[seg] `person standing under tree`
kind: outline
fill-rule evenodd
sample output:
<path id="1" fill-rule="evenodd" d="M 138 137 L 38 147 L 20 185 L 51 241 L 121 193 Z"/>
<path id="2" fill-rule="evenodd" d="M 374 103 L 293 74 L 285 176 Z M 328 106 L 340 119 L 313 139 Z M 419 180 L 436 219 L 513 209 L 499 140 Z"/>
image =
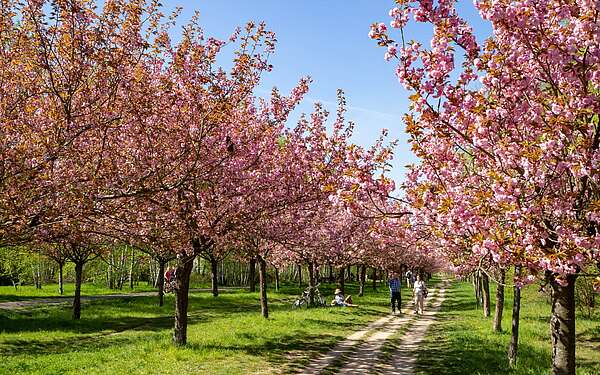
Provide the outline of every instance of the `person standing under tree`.
<path id="1" fill-rule="evenodd" d="M 412 288 L 413 286 L 413 275 L 409 268 L 405 274 L 405 276 L 408 288 Z"/>
<path id="2" fill-rule="evenodd" d="M 424 300 L 427 294 L 427 289 L 425 283 L 421 278 L 420 274 L 417 274 L 415 284 L 414 282 L 414 287 L 413 291 L 415 300 L 415 314 L 423 314 Z"/>
<path id="3" fill-rule="evenodd" d="M 401 313 L 401 285 L 399 277 L 397 273 L 393 271 L 391 278 L 388 282 L 390 292 L 391 306 L 392 310 L 392 314 L 395 314 L 396 308 L 396 304 L 397 302 L 398 312 Z"/>

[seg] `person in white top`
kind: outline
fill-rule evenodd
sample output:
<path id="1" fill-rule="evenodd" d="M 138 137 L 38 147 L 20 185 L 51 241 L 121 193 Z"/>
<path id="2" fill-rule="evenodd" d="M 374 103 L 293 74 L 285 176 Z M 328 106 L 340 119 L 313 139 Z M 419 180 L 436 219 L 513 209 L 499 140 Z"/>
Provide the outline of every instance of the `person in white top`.
<path id="1" fill-rule="evenodd" d="M 415 314 L 423 314 L 424 299 L 427 293 L 427 289 L 425 283 L 421 278 L 420 274 L 417 274 L 415 283 L 414 284 L 413 292 L 415 299 Z"/>

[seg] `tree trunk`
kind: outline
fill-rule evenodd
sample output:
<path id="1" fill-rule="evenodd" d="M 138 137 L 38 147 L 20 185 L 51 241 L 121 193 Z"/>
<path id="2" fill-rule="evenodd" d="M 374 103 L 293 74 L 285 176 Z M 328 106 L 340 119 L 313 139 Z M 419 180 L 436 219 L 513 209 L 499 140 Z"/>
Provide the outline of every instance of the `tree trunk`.
<path id="1" fill-rule="evenodd" d="M 279 271 L 277 267 L 274 267 L 275 271 L 275 289 L 278 293 L 279 289 L 280 283 L 279 275 Z"/>
<path id="2" fill-rule="evenodd" d="M 361 297 L 364 295 L 364 291 L 366 275 L 366 264 L 365 266 L 364 264 L 360 266 L 360 276 L 359 291 L 358 296 L 362 296 Z"/>
<path id="3" fill-rule="evenodd" d="M 257 260 L 259 264 L 259 275 L 260 293 L 261 313 L 264 318 L 268 318 L 269 312 L 268 314 L 267 291 L 267 276 L 266 269 L 267 265 L 265 259 L 261 256 L 257 256 Z"/>
<path id="4" fill-rule="evenodd" d="M 372 277 L 373 277 L 372 284 L 372 288 L 375 292 L 377 289 L 377 270 L 378 269 L 374 268 L 373 269 Z"/>
<path id="5" fill-rule="evenodd" d="M 219 293 L 218 290 L 218 261 L 215 259 L 211 258 L 210 260 L 211 266 L 211 283 L 212 293 L 214 297 L 217 297 Z"/>
<path id="6" fill-rule="evenodd" d="M 333 283 L 335 279 L 334 276 L 333 270 L 333 266 L 331 265 L 329 265 L 329 283 Z"/>
<path id="7" fill-rule="evenodd" d="M 75 282 L 75 291 L 73 305 L 73 320 L 79 320 L 81 315 L 81 287 L 83 276 L 83 262 L 75 263 L 75 271 L 76 275 Z"/>
<path id="8" fill-rule="evenodd" d="M 505 273 L 505 269 L 500 269 L 499 279 L 499 283 L 497 285 L 496 293 L 495 312 L 493 324 L 493 332 L 502 332 L 502 322 L 504 303 L 504 293 Z"/>
<path id="9" fill-rule="evenodd" d="M 342 294 L 345 294 L 345 273 L 346 275 L 345 267 L 344 269 L 343 267 L 339 269 L 338 278 L 338 288 L 341 290 Z"/>
<path id="10" fill-rule="evenodd" d="M 64 267 L 64 263 L 59 263 L 59 276 L 58 280 L 59 294 L 62 295 L 64 294 L 64 282 L 63 275 Z"/>
<path id="11" fill-rule="evenodd" d="M 187 314 L 189 298 L 189 287 L 190 277 L 193 266 L 193 258 L 187 257 L 178 260 L 176 271 L 175 284 L 175 319 L 173 341 L 175 346 L 181 346 L 187 344 L 187 322 L 188 318 Z"/>
<path id="12" fill-rule="evenodd" d="M 159 306 L 163 307 L 164 303 L 164 278 L 166 261 L 160 259 L 158 260 L 159 266 L 159 268 L 157 276 L 157 282 L 159 302 Z"/>
<path id="13" fill-rule="evenodd" d="M 515 285 L 513 289 L 514 296 L 513 299 L 512 322 L 512 330 L 511 339 L 508 352 L 508 357 L 510 366 L 514 366 L 516 363 L 518 351 L 518 337 L 519 325 L 520 303 L 520 288 Z M 519 276 L 521 267 L 519 266 L 515 266 L 515 276 Z"/>
<path id="14" fill-rule="evenodd" d="M 135 260 L 134 256 L 134 249 L 132 246 L 131 251 L 131 257 L 129 273 L 128 278 L 129 284 L 129 288 L 132 289 L 134 288 L 133 279 L 133 273 Z"/>
<path id="15" fill-rule="evenodd" d="M 475 294 L 477 309 L 480 307 L 481 295 L 481 284 L 480 279 L 479 272 L 476 272 L 473 277 L 473 282 L 475 293 Z"/>
<path id="16" fill-rule="evenodd" d="M 309 306 L 314 306 L 314 288 L 316 284 L 315 283 L 315 268 L 313 263 L 309 261 L 308 265 L 309 279 Z"/>
<path id="17" fill-rule="evenodd" d="M 257 258 L 253 257 L 250 259 L 249 266 L 249 274 L 248 279 L 249 291 L 251 292 L 255 292 L 256 290 L 256 273 L 255 275 L 256 269 L 256 259 Z"/>
<path id="18" fill-rule="evenodd" d="M 483 303 L 483 307 L 484 317 L 487 317 L 486 318 L 490 316 L 490 296 L 489 283 L 489 279 L 488 275 L 484 272 L 482 275 Z"/>
<path id="19" fill-rule="evenodd" d="M 575 289 L 576 275 L 568 275 L 566 278 L 567 285 L 563 286 L 557 283 L 555 279 L 551 280 L 552 292 L 552 316 L 550 321 L 552 342 L 552 371 L 553 375 L 574 375 L 576 367 L 575 362 L 576 337 L 575 334 Z"/>
<path id="20" fill-rule="evenodd" d="M 298 285 L 301 286 L 302 284 L 302 265 L 300 264 L 297 265 L 298 269 Z"/>
<path id="21" fill-rule="evenodd" d="M 115 262 L 114 257 L 114 250 L 110 250 L 110 257 L 109 261 L 110 261 L 109 265 L 107 269 L 107 287 L 110 289 L 114 289 L 114 278 L 113 273 L 114 275 L 114 270 L 113 270 Z"/>

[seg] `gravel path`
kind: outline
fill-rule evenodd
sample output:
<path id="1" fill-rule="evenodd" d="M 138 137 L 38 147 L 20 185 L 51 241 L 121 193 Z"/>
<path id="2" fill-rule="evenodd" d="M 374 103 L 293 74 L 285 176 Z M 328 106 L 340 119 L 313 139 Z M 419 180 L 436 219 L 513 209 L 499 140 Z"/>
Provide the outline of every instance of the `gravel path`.
<path id="1" fill-rule="evenodd" d="M 373 322 L 363 329 L 354 333 L 336 345 L 332 350 L 312 361 L 310 365 L 302 370 L 300 374 L 336 373 L 343 374 L 369 374 L 373 373 L 386 374 L 413 374 L 416 360 L 416 351 L 428 328 L 433 322 L 435 314 L 439 309 L 443 301 L 447 282 L 443 282 L 441 289 L 429 288 L 428 307 L 423 315 L 415 315 L 412 301 L 402 310 L 403 314 L 385 316 Z M 390 363 L 383 359 L 382 346 L 404 327 L 407 329 L 399 339 L 398 349 L 392 353 Z"/>

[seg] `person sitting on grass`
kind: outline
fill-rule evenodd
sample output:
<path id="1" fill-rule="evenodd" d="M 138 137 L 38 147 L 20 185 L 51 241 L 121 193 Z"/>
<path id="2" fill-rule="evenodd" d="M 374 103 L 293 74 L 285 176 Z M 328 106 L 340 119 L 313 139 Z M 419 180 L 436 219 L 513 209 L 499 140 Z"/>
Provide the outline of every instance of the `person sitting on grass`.
<path id="1" fill-rule="evenodd" d="M 342 306 L 353 307 L 357 307 L 357 305 L 354 305 L 351 296 L 344 297 L 344 295 L 340 289 L 336 289 L 334 293 L 335 295 L 334 299 L 331 303 L 332 306 Z"/>

